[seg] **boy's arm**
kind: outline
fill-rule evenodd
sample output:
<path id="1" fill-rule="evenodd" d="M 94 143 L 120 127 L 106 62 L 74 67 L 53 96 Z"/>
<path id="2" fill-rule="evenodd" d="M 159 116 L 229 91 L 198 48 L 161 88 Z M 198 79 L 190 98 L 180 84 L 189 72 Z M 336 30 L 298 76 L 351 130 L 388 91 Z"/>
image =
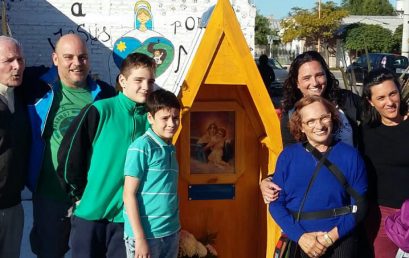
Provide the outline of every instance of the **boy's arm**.
<path id="1" fill-rule="evenodd" d="M 144 257 L 148 257 L 149 253 L 149 247 L 146 240 L 140 218 L 140 215 L 138 206 L 138 202 L 136 197 L 140 182 L 138 178 L 130 176 L 125 176 L 125 181 L 124 186 L 123 197 L 126 213 L 134 235 L 135 245 L 135 257 L 141 256 Z"/>
<path id="2" fill-rule="evenodd" d="M 92 145 L 98 126 L 100 118 L 98 110 L 91 104 L 83 108 L 78 116 L 74 119 L 62 140 L 58 153 L 58 164 L 57 173 L 64 190 L 67 192 L 73 201 L 77 201 L 81 199 L 83 193 L 87 183 L 87 175 L 92 154 Z"/>

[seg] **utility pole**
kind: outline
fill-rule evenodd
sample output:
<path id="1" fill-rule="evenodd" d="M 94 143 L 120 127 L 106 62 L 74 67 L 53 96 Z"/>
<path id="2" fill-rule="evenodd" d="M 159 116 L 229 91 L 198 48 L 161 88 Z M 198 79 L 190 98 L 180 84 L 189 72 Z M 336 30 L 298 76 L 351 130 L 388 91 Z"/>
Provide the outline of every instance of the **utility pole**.
<path id="1" fill-rule="evenodd" d="M 403 17 L 403 24 L 402 43 L 402 47 L 401 51 L 403 56 L 409 57 L 409 0 L 404 0 L 403 7 L 404 12 Z"/>
<path id="2" fill-rule="evenodd" d="M 267 35 L 267 38 L 269 46 L 269 58 L 272 58 L 272 52 L 271 50 L 273 42 L 273 36 L 271 35 Z"/>
<path id="3" fill-rule="evenodd" d="M 317 0 L 318 2 L 318 19 L 322 18 L 321 17 L 321 0 Z M 320 37 L 318 38 L 317 47 L 317 51 L 320 52 Z M 408 1 L 409 1 L 409 0 L 406 0 Z"/>

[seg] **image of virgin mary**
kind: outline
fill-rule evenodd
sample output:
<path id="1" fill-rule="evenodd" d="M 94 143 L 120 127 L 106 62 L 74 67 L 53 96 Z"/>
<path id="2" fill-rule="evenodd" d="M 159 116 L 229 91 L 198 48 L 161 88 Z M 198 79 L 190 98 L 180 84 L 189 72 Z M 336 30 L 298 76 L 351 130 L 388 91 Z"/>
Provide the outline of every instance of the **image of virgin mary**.
<path id="1" fill-rule="evenodd" d="M 140 0 L 135 3 L 134 14 L 134 30 L 129 31 L 118 39 L 115 41 L 113 49 L 113 59 L 115 64 L 119 69 L 123 61 L 129 54 L 134 52 L 143 53 L 153 58 L 157 64 L 156 75 L 158 79 L 171 65 L 174 59 L 174 47 L 171 41 L 166 38 L 161 34 L 153 30 L 153 16 L 150 3 L 144 0 Z"/>

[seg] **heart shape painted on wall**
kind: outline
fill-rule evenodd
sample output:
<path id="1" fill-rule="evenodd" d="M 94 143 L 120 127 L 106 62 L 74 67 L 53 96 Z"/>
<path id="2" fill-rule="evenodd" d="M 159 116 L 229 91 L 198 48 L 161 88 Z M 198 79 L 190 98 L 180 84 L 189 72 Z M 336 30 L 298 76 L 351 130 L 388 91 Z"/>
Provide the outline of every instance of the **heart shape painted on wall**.
<path id="1" fill-rule="evenodd" d="M 167 39 L 163 37 L 153 37 L 146 39 L 143 43 L 136 38 L 132 37 L 121 37 L 115 42 L 113 52 L 113 57 L 115 64 L 119 69 L 123 61 L 130 53 L 134 53 L 136 52 L 145 54 L 151 57 L 156 61 L 157 65 L 156 73 L 156 77 L 158 77 L 166 71 L 169 67 L 173 61 L 174 57 L 174 47 L 172 43 Z"/>

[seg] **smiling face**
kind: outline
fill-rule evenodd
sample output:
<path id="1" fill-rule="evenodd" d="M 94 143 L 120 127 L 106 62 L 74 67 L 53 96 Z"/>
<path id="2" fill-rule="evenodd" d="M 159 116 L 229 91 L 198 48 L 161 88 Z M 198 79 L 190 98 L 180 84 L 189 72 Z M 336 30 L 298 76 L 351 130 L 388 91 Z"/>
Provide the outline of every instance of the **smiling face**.
<path id="1" fill-rule="evenodd" d="M 141 66 L 130 69 L 128 76 L 126 77 L 122 74 L 119 75 L 119 82 L 122 89 L 123 94 L 132 100 L 138 103 L 145 103 L 147 96 L 152 90 L 155 82 L 153 70 L 150 68 Z"/>
<path id="2" fill-rule="evenodd" d="M 180 110 L 175 108 L 164 108 L 159 110 L 153 115 L 150 113 L 148 113 L 148 120 L 151 125 L 152 130 L 161 138 L 165 141 L 169 143 L 176 132 L 179 126 L 180 121 L 179 120 L 179 116 Z"/>
<path id="3" fill-rule="evenodd" d="M 380 114 L 382 123 L 385 125 L 397 125 L 402 121 L 403 117 L 400 113 L 400 102 L 401 100 L 398 88 L 393 80 L 386 80 L 380 84 L 372 86 L 370 89 L 371 93 L 371 97 L 368 101 L 377 111 Z"/>
<path id="4" fill-rule="evenodd" d="M 20 47 L 13 41 L 9 39 L 3 38 L 0 41 L 0 83 L 8 87 L 16 87 L 21 85 L 23 77 L 23 72 L 25 68 L 24 60 L 21 51 Z"/>
<path id="5" fill-rule="evenodd" d="M 304 96 L 310 96 L 314 95 L 319 96 L 324 92 L 326 86 L 327 80 L 325 72 L 321 65 L 318 61 L 311 61 L 305 63 L 301 65 L 298 71 L 297 86 L 303 95 Z"/>
<path id="6" fill-rule="evenodd" d="M 137 16 L 138 21 L 142 24 L 144 24 L 148 21 L 150 20 L 150 16 L 149 15 L 146 11 L 143 10 L 139 12 Z"/>
<path id="7" fill-rule="evenodd" d="M 89 71 L 89 62 L 87 49 L 82 39 L 77 35 L 71 34 L 67 34 L 60 38 L 56 46 L 55 52 L 53 53 L 52 57 L 54 65 L 57 66 L 60 79 L 63 83 L 69 87 L 76 88 L 82 88 L 86 87 L 86 81 Z"/>
<path id="8" fill-rule="evenodd" d="M 333 126 L 331 118 L 331 114 L 329 110 L 320 102 L 314 102 L 310 104 L 305 106 L 301 109 L 299 111 L 301 119 L 301 130 L 305 135 L 309 143 L 313 146 L 317 148 L 321 146 L 327 147 L 331 142 L 331 137 Z"/>

